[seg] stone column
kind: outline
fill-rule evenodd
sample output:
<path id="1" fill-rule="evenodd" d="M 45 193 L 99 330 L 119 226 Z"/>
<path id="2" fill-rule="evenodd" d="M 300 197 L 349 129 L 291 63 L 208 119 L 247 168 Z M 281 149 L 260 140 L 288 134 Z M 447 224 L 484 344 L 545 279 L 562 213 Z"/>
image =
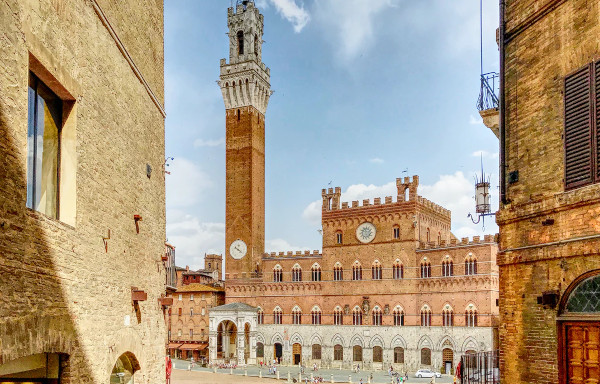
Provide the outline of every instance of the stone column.
<path id="1" fill-rule="evenodd" d="M 237 355 L 237 359 L 238 365 L 244 365 L 246 364 L 245 357 L 245 337 L 243 332 L 238 332 L 237 337 L 237 352 L 236 350 Z"/>
<path id="2" fill-rule="evenodd" d="M 216 332 L 210 332 L 209 337 L 209 358 L 211 362 L 214 362 L 217 358 L 217 338 L 218 336 Z"/>
<path id="3" fill-rule="evenodd" d="M 222 343 L 223 355 L 224 359 L 228 359 L 229 358 L 230 340 L 230 333 L 224 330 L 222 333 Z"/>

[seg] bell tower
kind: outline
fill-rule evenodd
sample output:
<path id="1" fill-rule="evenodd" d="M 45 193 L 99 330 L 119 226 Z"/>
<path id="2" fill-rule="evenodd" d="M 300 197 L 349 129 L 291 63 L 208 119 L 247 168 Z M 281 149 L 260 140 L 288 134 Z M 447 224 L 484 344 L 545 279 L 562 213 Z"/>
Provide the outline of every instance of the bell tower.
<path id="1" fill-rule="evenodd" d="M 272 93 L 270 86 L 270 70 L 262 62 L 263 16 L 255 6 L 254 2 L 238 0 L 235 8 L 228 8 L 229 62 L 221 58 L 219 85 L 222 91 L 226 112 L 226 229 L 225 234 L 226 276 L 233 278 L 232 274 L 236 274 L 237 278 L 250 277 L 250 273 L 255 272 L 260 265 L 262 255 L 264 251 L 265 229 L 265 115 L 269 99 Z"/>

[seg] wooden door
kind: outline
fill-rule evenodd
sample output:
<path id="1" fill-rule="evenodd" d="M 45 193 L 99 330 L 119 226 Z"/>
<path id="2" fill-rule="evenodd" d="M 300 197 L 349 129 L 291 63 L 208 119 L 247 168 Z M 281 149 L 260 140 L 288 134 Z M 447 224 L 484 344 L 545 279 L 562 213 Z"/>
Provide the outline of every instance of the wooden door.
<path id="1" fill-rule="evenodd" d="M 564 350 L 566 367 L 566 384 L 596 384 L 600 383 L 600 322 L 569 322 L 564 324 L 564 345 L 566 350 Z"/>

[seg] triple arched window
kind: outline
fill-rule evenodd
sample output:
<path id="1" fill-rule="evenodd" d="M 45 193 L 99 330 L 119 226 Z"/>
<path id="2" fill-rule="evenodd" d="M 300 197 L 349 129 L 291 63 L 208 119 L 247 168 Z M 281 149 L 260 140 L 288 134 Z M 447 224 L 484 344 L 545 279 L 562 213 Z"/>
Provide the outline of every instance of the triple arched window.
<path id="1" fill-rule="evenodd" d="M 396 260 L 393 266 L 393 279 L 401 279 L 404 277 L 403 274 L 404 270 L 403 266 L 400 261 L 401 260 Z"/>
<path id="2" fill-rule="evenodd" d="M 477 259 L 470 253 L 465 260 L 465 275 L 473 275 L 477 274 Z"/>
<path id="3" fill-rule="evenodd" d="M 262 308 L 258 306 L 257 317 L 258 324 L 264 324 L 264 312 Z"/>
<path id="4" fill-rule="evenodd" d="M 334 276 L 334 281 L 342 281 L 343 279 L 343 269 L 340 263 L 338 261 L 334 266 L 333 270 Z"/>
<path id="5" fill-rule="evenodd" d="M 362 267 L 358 261 L 355 261 L 354 265 L 353 263 L 352 272 L 353 270 L 352 280 L 362 280 Z"/>
<path id="6" fill-rule="evenodd" d="M 453 261 L 448 259 L 443 261 L 442 262 L 442 276 L 447 277 L 453 276 L 454 275 L 453 266 Z"/>
<path id="7" fill-rule="evenodd" d="M 282 311 L 280 307 L 278 306 L 274 309 L 273 313 L 274 317 L 274 324 L 282 324 Z"/>
<path id="8" fill-rule="evenodd" d="M 295 264 L 292 269 L 292 281 L 297 282 L 303 281 L 302 280 L 302 269 L 299 264 Z"/>
<path id="9" fill-rule="evenodd" d="M 318 306 L 314 306 L 311 312 L 312 322 L 312 324 L 317 325 L 321 324 L 321 311 L 319 307 Z"/>
<path id="10" fill-rule="evenodd" d="M 447 304 L 444 308 L 442 312 L 443 322 L 443 326 L 448 327 L 453 326 L 454 324 L 454 313 L 452 307 L 450 307 L 451 306 Z"/>
<path id="11" fill-rule="evenodd" d="M 341 307 L 337 306 L 334 310 L 334 325 L 343 325 L 343 315 L 344 315 L 343 311 Z"/>
<path id="12" fill-rule="evenodd" d="M 381 309 L 377 306 L 376 305 L 373 309 L 372 314 L 372 325 L 382 325 L 382 313 Z"/>
<path id="13" fill-rule="evenodd" d="M 394 309 L 393 313 L 394 323 L 395 326 L 403 326 L 404 324 L 404 313 L 403 309 L 399 306 L 398 306 Z"/>
<path id="14" fill-rule="evenodd" d="M 381 280 L 382 278 L 382 270 L 381 263 L 377 260 L 373 263 L 372 268 L 372 279 L 375 280 Z"/>
<path id="15" fill-rule="evenodd" d="M 421 262 L 421 278 L 427 278 L 431 277 L 431 263 L 425 260 Z"/>
<path id="16" fill-rule="evenodd" d="M 301 309 L 297 306 L 295 306 L 292 310 L 292 320 L 293 324 L 302 324 L 302 313 Z"/>
<path id="17" fill-rule="evenodd" d="M 426 305 L 424 305 L 421 310 L 420 315 L 421 313 L 421 326 L 431 326 L 431 322 L 432 312 L 430 308 Z"/>
<path id="18" fill-rule="evenodd" d="M 465 310 L 465 326 L 470 327 L 475 327 L 477 326 L 478 318 L 477 308 L 472 304 L 470 304 Z"/>
<path id="19" fill-rule="evenodd" d="M 281 282 L 282 280 L 282 274 L 283 276 L 282 268 L 278 263 L 273 269 L 273 281 L 276 282 Z"/>
<path id="20" fill-rule="evenodd" d="M 321 274 L 322 274 L 320 265 L 318 263 L 314 263 L 311 269 L 312 281 L 321 281 Z"/>
<path id="21" fill-rule="evenodd" d="M 353 317 L 353 325 L 362 325 L 362 311 L 360 307 L 356 306 L 356 308 L 355 306 L 352 313 Z"/>

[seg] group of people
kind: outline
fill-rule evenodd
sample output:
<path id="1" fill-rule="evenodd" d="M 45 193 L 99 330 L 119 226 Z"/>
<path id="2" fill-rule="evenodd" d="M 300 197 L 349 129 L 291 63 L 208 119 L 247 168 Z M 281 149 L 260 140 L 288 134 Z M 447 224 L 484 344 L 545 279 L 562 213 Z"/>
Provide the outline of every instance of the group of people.
<path id="1" fill-rule="evenodd" d="M 237 363 L 222 363 L 214 364 L 212 363 L 208 366 L 211 368 L 215 367 L 215 366 L 220 369 L 227 369 L 231 368 L 232 369 L 236 369 L 237 367 Z"/>
<path id="2" fill-rule="evenodd" d="M 324 381 L 323 377 L 314 377 L 311 379 L 307 377 L 305 379 L 305 384 L 314 384 L 323 383 Z"/>

